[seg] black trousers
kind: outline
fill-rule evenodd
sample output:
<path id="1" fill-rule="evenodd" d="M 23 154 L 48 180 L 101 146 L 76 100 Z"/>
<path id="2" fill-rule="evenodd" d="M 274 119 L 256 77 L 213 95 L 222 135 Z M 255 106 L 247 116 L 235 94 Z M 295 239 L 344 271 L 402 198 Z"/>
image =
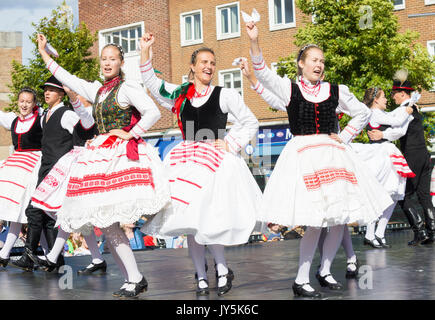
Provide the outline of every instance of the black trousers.
<path id="1" fill-rule="evenodd" d="M 405 198 L 398 202 L 404 211 L 412 207 L 411 196 L 416 193 L 419 202 L 425 211 L 433 208 L 432 200 L 430 194 L 431 170 L 431 163 L 430 154 L 425 150 L 409 153 L 404 155 L 407 162 L 411 170 L 415 173 L 416 177 L 407 179 L 405 195 Z"/>
<path id="2" fill-rule="evenodd" d="M 55 228 L 55 220 L 49 217 L 43 210 L 33 207 L 30 203 L 26 209 L 25 213 L 27 217 L 28 223 L 28 227 L 26 240 L 25 247 L 31 250 L 31 252 L 35 254 L 38 246 L 41 234 L 43 231 L 46 238 L 49 251 L 53 247 L 57 234 L 57 228 Z M 42 181 L 49 172 L 54 165 L 54 163 L 42 163 L 38 175 L 38 179 L 37 186 Z"/>

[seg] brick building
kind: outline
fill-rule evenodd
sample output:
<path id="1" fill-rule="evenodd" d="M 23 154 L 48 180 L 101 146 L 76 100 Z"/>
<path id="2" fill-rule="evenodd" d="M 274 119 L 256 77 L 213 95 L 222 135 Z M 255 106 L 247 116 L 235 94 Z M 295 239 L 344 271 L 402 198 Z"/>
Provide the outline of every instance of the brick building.
<path id="1" fill-rule="evenodd" d="M 168 1 L 162 0 L 136 0 L 132 1 L 120 0 L 79 0 L 79 18 L 80 22 L 84 22 L 92 32 L 97 32 L 98 36 L 98 40 L 92 48 L 93 53 L 97 56 L 105 44 L 113 42 L 122 45 L 125 53 L 125 63 L 124 70 L 127 78 L 135 79 L 141 82 L 138 64 L 139 59 L 139 55 L 136 51 L 138 40 L 144 32 L 152 29 L 159 41 L 154 47 L 155 56 L 154 63 L 154 67 L 162 73 L 162 77 L 167 80 L 171 80 L 171 67 L 170 58 L 171 54 L 169 42 L 170 37 L 169 30 Z M 175 120 L 170 112 L 163 108 L 159 107 L 162 115 L 161 119 L 154 125 L 151 131 L 161 131 L 173 126 Z"/>
<path id="2" fill-rule="evenodd" d="M 9 105 L 9 97 L 10 91 L 8 87 L 11 82 L 12 61 L 15 60 L 21 63 L 22 59 L 22 32 L 0 32 L 0 60 L 3 62 L 0 65 L 0 109 L 2 110 Z M 11 139 L 10 132 L 1 127 L 0 128 L 0 159 L 5 159 L 9 154 L 9 148 L 11 144 Z"/>

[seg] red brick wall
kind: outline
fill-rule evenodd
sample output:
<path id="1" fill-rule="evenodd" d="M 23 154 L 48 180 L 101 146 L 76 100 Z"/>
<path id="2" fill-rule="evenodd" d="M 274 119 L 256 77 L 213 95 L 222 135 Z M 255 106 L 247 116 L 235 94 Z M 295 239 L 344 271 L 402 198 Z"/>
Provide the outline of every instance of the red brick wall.
<path id="1" fill-rule="evenodd" d="M 242 56 L 249 57 L 249 40 L 242 21 L 241 28 L 241 37 L 224 40 L 217 40 L 216 27 L 216 6 L 234 1 L 210 0 L 206 2 L 199 0 L 169 0 L 170 11 L 171 43 L 172 54 L 171 58 L 172 70 L 172 81 L 180 84 L 182 76 L 188 74 L 190 56 L 195 49 L 204 46 L 211 47 L 216 55 L 217 68 L 213 83 L 218 86 L 218 71 L 235 68 L 232 64 L 234 58 Z M 261 21 L 258 25 L 260 32 L 260 43 L 265 60 L 269 67 L 272 62 L 277 62 L 279 58 L 287 56 L 291 53 L 297 51 L 297 47 L 293 43 L 297 28 L 303 25 L 302 13 L 296 8 L 296 27 L 277 31 L 269 31 L 269 20 L 268 1 L 239 0 L 240 9 L 250 13 L 255 6 L 261 17 Z M 203 43 L 196 45 L 181 47 L 180 36 L 180 14 L 202 8 L 203 32 Z M 287 120 L 287 114 L 281 111 L 275 112 L 269 110 L 268 106 L 260 96 L 251 89 L 248 81 L 244 77 L 243 82 L 243 95 L 245 102 L 260 121 Z"/>
<path id="2" fill-rule="evenodd" d="M 395 13 L 397 15 L 400 26 L 400 32 L 404 32 L 408 30 L 416 31 L 420 33 L 420 37 L 417 41 L 427 48 L 427 41 L 435 40 L 435 16 L 408 17 L 408 15 L 427 13 L 435 13 L 435 5 L 424 5 L 424 0 L 405 0 L 405 9 L 401 10 L 396 10 Z M 424 91 L 420 100 L 420 103 L 430 103 L 433 107 L 435 104 L 435 92 Z"/>
<path id="3" fill-rule="evenodd" d="M 84 22 L 92 32 L 138 22 L 144 21 L 145 32 L 152 30 L 158 40 L 154 46 L 154 53 L 153 64 L 155 68 L 162 72 L 162 77 L 167 80 L 171 80 L 171 68 L 170 59 L 171 53 L 169 49 L 169 31 L 168 2 L 163 0 L 79 0 L 79 18 L 80 22 Z M 160 107 L 162 118 L 154 125 L 150 131 L 161 130 L 172 127 L 175 120 L 170 112 Z M 98 43 L 97 41 L 92 50 L 95 56 L 98 55 Z"/>

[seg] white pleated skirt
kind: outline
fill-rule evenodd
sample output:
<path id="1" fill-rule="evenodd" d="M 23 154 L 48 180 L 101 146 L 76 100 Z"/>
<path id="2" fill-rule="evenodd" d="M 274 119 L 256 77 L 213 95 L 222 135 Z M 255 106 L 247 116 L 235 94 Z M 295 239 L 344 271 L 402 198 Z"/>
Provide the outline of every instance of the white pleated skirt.
<path id="1" fill-rule="evenodd" d="M 172 237 L 184 234 L 193 234 L 197 243 L 205 245 L 210 244 L 237 245 L 246 243 L 255 227 L 259 212 L 262 193 L 245 162 L 242 158 L 216 148 L 211 143 L 186 141 L 174 147 L 164 160 L 165 167 L 169 174 L 171 193 L 171 206 L 167 207 L 148 221 L 141 230 L 145 233 L 165 237 Z"/>
<path id="2" fill-rule="evenodd" d="M 27 223 L 27 219 L 25 212 L 31 197 L 36 187 L 41 160 L 41 151 L 32 151 L 24 152 L 16 151 L 0 164 L 0 220 L 4 220 L 12 222 Z"/>
<path id="3" fill-rule="evenodd" d="M 155 214 L 168 204 L 170 200 L 169 183 L 163 164 L 155 148 L 143 141 L 138 144 L 139 161 L 132 160 L 127 157 L 127 141 L 118 138 L 108 146 L 106 141 L 109 136 L 105 134 L 99 136 L 89 145 L 85 147 L 76 147 L 60 159 L 38 187 L 32 199 L 33 205 L 49 212 L 56 214 L 56 225 L 60 225 L 65 232 L 81 232 L 86 234 L 93 230 L 93 227 L 104 228 L 116 223 L 124 224 L 135 223 L 142 215 L 149 216 Z"/>
<path id="4" fill-rule="evenodd" d="M 365 225 L 377 219 L 387 207 L 394 203 L 388 193 L 377 180 L 367 165 L 352 151 L 350 147 L 335 141 L 325 134 L 320 135 L 296 136 L 289 141 L 280 156 L 265 188 L 261 210 L 261 221 L 271 222 L 292 227 L 299 226 L 326 227 L 354 223 Z"/>

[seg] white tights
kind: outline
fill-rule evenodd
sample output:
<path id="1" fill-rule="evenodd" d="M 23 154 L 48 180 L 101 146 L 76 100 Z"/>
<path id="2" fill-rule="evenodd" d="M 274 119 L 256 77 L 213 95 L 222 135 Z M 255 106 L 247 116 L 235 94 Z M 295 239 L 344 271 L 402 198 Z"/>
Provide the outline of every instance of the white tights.
<path id="1" fill-rule="evenodd" d="M 0 257 L 3 259 L 8 259 L 10 255 L 10 251 L 11 251 L 20 233 L 22 224 L 17 222 L 11 222 L 9 228 L 5 243 L 3 247 L 0 251 Z M 45 254 L 46 253 L 48 252 L 48 246 L 45 237 L 44 232 L 41 232 L 40 244 Z"/>
<path id="2" fill-rule="evenodd" d="M 299 284 L 309 283 L 309 273 L 312 262 L 319 240 L 322 228 L 311 227 L 307 227 L 304 236 L 301 240 L 300 247 L 299 266 L 297 275 L 295 282 Z M 329 228 L 329 232 L 326 234 L 322 248 L 321 266 L 319 270 L 322 277 L 330 273 L 330 267 L 343 238 L 343 225 L 338 225 Z M 325 279 L 332 284 L 335 280 L 330 276 Z M 306 286 L 305 290 L 314 290 L 310 287 Z"/>
<path id="3" fill-rule="evenodd" d="M 373 222 L 367 225 L 367 229 L 366 231 L 365 238 L 369 240 L 373 240 L 377 242 L 375 239 L 375 235 L 376 236 L 380 238 L 384 238 L 385 232 L 386 227 L 390 219 L 395 207 L 398 201 L 394 201 L 394 203 L 384 211 L 378 222 L 378 225 L 375 232 L 376 222 L 376 221 Z"/>
<path id="4" fill-rule="evenodd" d="M 207 274 L 205 268 L 205 246 L 197 243 L 195 240 L 193 235 L 187 235 L 188 247 L 189 253 L 192 259 L 195 268 L 198 275 L 198 280 L 203 279 L 207 280 Z M 214 258 L 218 275 L 224 275 L 228 273 L 228 269 L 224 255 L 224 246 L 216 244 L 214 245 L 207 245 Z M 218 285 L 220 287 L 225 285 L 227 280 L 225 276 L 221 278 L 219 278 Z M 205 283 L 200 281 L 200 287 L 206 287 Z"/>

